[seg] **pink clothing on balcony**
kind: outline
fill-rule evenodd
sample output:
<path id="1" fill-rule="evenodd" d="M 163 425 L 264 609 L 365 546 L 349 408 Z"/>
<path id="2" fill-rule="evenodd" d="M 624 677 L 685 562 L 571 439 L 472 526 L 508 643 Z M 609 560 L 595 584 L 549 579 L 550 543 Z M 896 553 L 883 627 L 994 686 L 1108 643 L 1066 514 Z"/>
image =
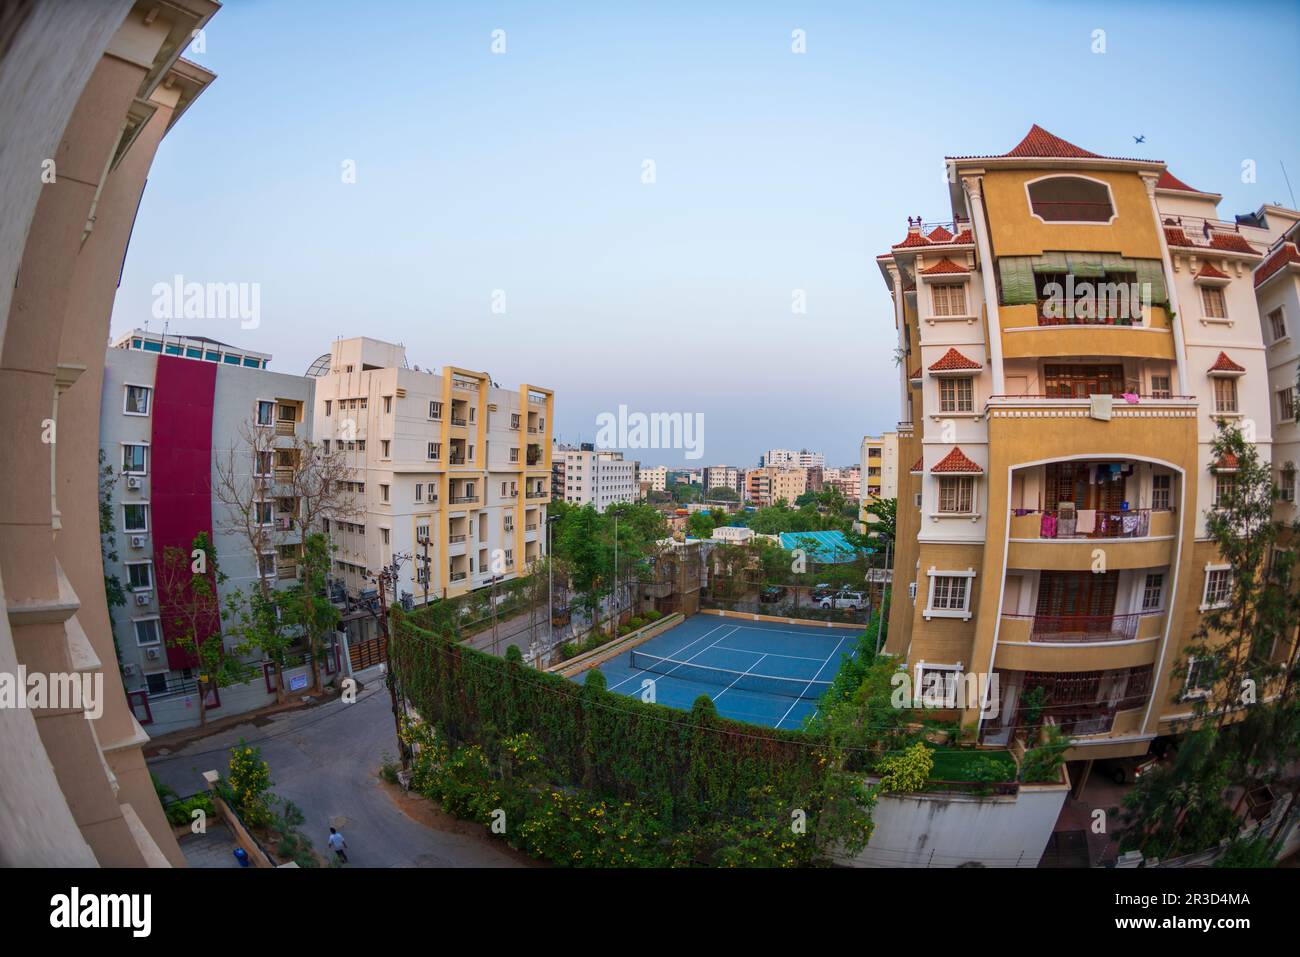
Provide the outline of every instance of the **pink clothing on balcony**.
<path id="1" fill-rule="evenodd" d="M 1045 538 L 1055 538 L 1057 531 L 1057 518 L 1053 513 L 1047 512 L 1043 512 L 1040 522 L 1040 537 Z"/>

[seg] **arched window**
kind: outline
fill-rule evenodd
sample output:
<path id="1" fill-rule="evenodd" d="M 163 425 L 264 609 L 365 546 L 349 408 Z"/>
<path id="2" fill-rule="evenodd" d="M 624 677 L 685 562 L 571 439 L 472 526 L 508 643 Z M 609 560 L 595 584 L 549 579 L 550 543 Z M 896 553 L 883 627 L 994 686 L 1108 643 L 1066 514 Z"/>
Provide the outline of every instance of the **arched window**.
<path id="1" fill-rule="evenodd" d="M 1025 184 L 1033 216 L 1047 222 L 1096 223 L 1109 223 L 1116 217 L 1109 185 L 1103 182 L 1078 176 L 1061 175 L 1041 178 Z"/>

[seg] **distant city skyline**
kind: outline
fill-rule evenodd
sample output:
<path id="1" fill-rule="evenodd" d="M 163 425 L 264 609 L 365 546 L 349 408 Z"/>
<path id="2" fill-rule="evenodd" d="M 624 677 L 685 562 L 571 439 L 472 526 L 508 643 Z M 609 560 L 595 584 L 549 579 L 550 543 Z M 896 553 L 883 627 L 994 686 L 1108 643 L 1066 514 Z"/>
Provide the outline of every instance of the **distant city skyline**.
<path id="1" fill-rule="evenodd" d="M 1223 100 L 1223 71 L 1187 69 L 1188 63 L 1217 63 L 1230 50 L 1275 51 L 1275 37 L 1294 34 L 1299 14 L 1290 4 L 1153 4 L 1141 10 L 1024 3 L 984 19 L 957 2 L 877 8 L 830 2 L 814 9 L 746 9 L 743 17 L 678 3 L 631 9 L 566 4 L 541 11 L 521 4 L 442 5 L 394 3 L 377 16 L 357 16 L 350 4 L 227 3 L 190 57 L 219 75 L 160 148 L 141 202 L 114 309 L 113 334 L 141 325 L 159 332 L 154 287 L 175 280 L 244 284 L 258 293 L 258 320 L 173 319 L 170 332 L 207 336 L 273 355 L 272 370 L 300 374 L 340 336 L 367 335 L 405 345 L 413 365 L 464 365 L 508 384 L 536 378 L 556 392 L 556 433 L 568 442 L 595 441 L 599 416 L 618 409 L 699 414 L 707 426 L 699 460 L 670 449 L 624 449 L 629 457 L 672 466 L 747 465 L 776 443 L 823 450 L 828 463 L 853 464 L 862 435 L 892 430 L 899 416 L 893 314 L 874 257 L 904 237 L 909 214 L 942 221 L 950 215 L 941 157 L 1009 150 L 1034 123 L 1098 153 L 1163 158 L 1185 183 L 1224 194 L 1223 218 L 1273 202 L 1293 204 L 1281 164 L 1300 180 L 1300 92 L 1293 83 L 1246 91 L 1214 116 L 1214 136 L 1206 136 L 1205 104 Z M 1061 91 L 1083 88 L 1106 109 L 1080 111 Z M 1156 78 L 1179 85 L 1177 96 L 1142 96 Z M 791 52 L 794 30 L 806 36 L 806 53 Z M 505 53 L 491 52 L 495 30 L 504 31 Z M 1105 54 L 1093 53 L 1097 29 L 1105 29 Z M 1017 57 L 980 56 L 981 51 L 1011 48 Z M 925 36 L 924 50 L 898 38 Z"/>

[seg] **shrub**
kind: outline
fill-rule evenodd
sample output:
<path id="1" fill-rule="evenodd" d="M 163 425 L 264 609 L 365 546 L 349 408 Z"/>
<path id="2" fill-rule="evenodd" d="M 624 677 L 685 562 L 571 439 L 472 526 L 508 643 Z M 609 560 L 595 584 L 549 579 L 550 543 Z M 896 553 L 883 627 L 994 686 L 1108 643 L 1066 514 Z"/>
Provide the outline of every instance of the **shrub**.
<path id="1" fill-rule="evenodd" d="M 189 826 L 194 819 L 193 812 L 200 809 L 206 818 L 211 818 L 215 816 L 215 807 L 209 795 L 205 794 L 200 794 L 182 801 L 176 801 L 166 806 L 166 815 L 170 823 L 175 826 Z"/>
<path id="2" fill-rule="evenodd" d="M 228 788 L 234 808 L 248 827 L 265 827 L 271 823 L 271 810 L 265 793 L 271 785 L 268 763 L 261 757 L 260 748 L 249 745 L 242 738 L 230 753 Z"/>

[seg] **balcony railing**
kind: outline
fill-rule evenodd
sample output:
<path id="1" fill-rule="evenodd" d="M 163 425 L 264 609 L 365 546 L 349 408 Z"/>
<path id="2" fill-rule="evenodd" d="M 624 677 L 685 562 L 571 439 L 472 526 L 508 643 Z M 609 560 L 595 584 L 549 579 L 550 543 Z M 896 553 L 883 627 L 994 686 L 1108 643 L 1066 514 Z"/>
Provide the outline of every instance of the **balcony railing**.
<path id="1" fill-rule="evenodd" d="M 449 576 L 449 581 L 453 583 L 463 581 L 467 578 L 467 572 L 463 571 L 458 572 L 451 572 Z"/>
<path id="2" fill-rule="evenodd" d="M 458 504 L 469 503 L 477 501 L 478 496 L 473 494 L 468 495 L 453 495 L 449 497 L 449 502 L 452 504 Z"/>
<path id="3" fill-rule="evenodd" d="M 454 535 L 449 535 L 449 544 L 456 544 L 465 542 L 467 539 L 467 534 L 456 534 Z"/>
<path id="4" fill-rule="evenodd" d="M 295 434 L 296 422 L 293 420 L 277 420 L 275 426 L 275 434 L 278 436 L 292 436 Z"/>
<path id="5" fill-rule="evenodd" d="M 1133 327 L 1142 327 L 1145 323 L 1140 304 L 1100 297 L 1063 302 L 1046 299 L 1038 299 L 1038 326 L 1067 325 L 1091 325 Z M 1052 312 L 1064 312 L 1064 315 L 1053 315 Z M 1078 315 L 1079 311 L 1087 314 Z"/>
<path id="6" fill-rule="evenodd" d="M 1039 615 L 1027 616 L 1006 614 L 1006 618 L 1031 621 L 1030 638 L 1031 642 L 1059 643 L 1085 643 L 1136 640 L 1140 621 L 1143 615 L 1139 613 L 1114 615 L 1061 615 L 1057 616 Z"/>
<path id="7" fill-rule="evenodd" d="M 451 424 L 455 426 L 467 426 L 467 420 L 463 417 L 459 417 L 453 414 L 451 417 Z"/>
<path id="8" fill-rule="evenodd" d="M 539 488 L 537 489 L 531 489 L 527 491 L 526 496 L 529 499 L 538 499 L 547 497 L 549 493 L 546 489 Z"/>
<path id="9" fill-rule="evenodd" d="M 1083 396 L 1061 392 L 1054 394 L 1032 393 L 1013 394 L 996 394 L 989 397 L 990 404 L 1012 404 L 1018 400 L 1033 401 L 1053 401 L 1087 403 L 1091 400 L 1087 394 Z M 1196 396 L 1165 393 L 1147 394 L 1143 393 L 1111 392 L 1112 397 L 1126 405 L 1137 405 L 1164 402 L 1188 403 L 1196 401 Z"/>
<path id="10" fill-rule="evenodd" d="M 1072 512 L 1054 509 L 1043 510 L 1023 509 L 1013 509 L 1013 516 L 1039 515 L 1039 539 L 1106 539 L 1147 537 L 1150 533 L 1151 516 L 1152 508 L 1139 509 L 1113 510 L 1078 509 Z M 1154 511 L 1172 511 L 1168 509 L 1158 509 Z"/>
<path id="11" fill-rule="evenodd" d="M 538 525 L 539 524 L 535 523 L 525 525 L 525 531 L 528 532 L 535 531 L 538 529 Z"/>
<path id="12" fill-rule="evenodd" d="M 459 455 L 451 454 L 448 459 L 449 464 L 454 465 L 461 465 L 465 464 L 466 459 L 464 454 Z"/>

